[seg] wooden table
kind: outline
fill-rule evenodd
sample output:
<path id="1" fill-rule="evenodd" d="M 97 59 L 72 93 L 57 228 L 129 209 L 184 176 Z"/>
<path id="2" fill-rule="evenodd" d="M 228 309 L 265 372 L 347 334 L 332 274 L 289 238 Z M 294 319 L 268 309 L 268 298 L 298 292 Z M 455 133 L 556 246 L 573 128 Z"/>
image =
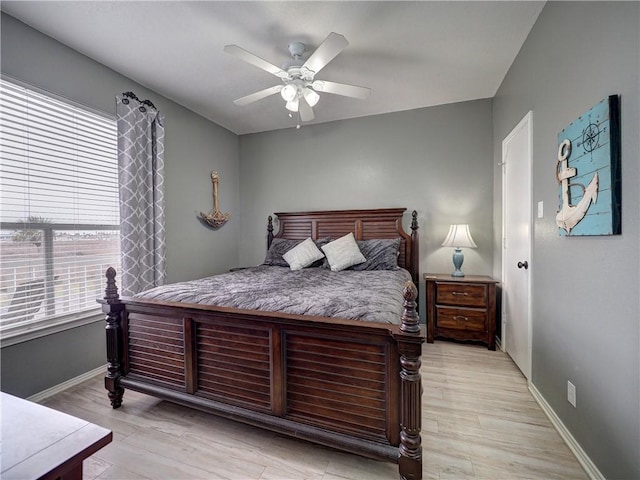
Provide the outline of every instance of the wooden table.
<path id="1" fill-rule="evenodd" d="M 1 393 L 1 428 L 2 450 L 0 454 L 1 471 L 0 476 L 3 480 L 57 479 L 64 480 L 82 480 L 82 461 L 112 441 L 112 432 L 102 427 L 29 401 L 24 400 L 5 393 Z"/>

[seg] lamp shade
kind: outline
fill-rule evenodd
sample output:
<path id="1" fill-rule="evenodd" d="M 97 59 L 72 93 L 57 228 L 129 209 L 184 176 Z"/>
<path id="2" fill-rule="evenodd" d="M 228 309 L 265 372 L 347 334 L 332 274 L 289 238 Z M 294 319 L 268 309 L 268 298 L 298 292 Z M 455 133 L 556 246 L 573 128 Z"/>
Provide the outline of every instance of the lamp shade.
<path id="1" fill-rule="evenodd" d="M 451 226 L 442 246 L 447 247 L 454 247 L 454 253 L 452 259 L 455 270 L 451 275 L 454 277 L 464 277 L 464 273 L 460 270 L 464 260 L 464 256 L 461 249 L 464 247 L 467 248 L 477 248 L 477 247 L 470 234 L 468 224 L 456 224 Z"/>
<path id="2" fill-rule="evenodd" d="M 320 97 L 315 91 L 310 88 L 304 88 L 303 93 L 304 97 L 310 107 L 314 107 L 318 102 L 320 98 Z"/>
<path id="3" fill-rule="evenodd" d="M 296 98 L 298 93 L 298 90 L 296 86 L 292 84 L 287 84 L 282 88 L 280 92 L 282 97 L 285 101 L 290 102 Z"/>
<path id="4" fill-rule="evenodd" d="M 299 108 L 299 101 L 296 97 L 295 99 L 286 103 L 286 107 L 289 111 L 294 112 L 298 112 Z"/>
<path id="5" fill-rule="evenodd" d="M 462 248 L 462 247 L 471 248 L 478 248 L 471 236 L 468 224 L 452 224 L 446 237 L 441 246 L 447 247 Z"/>

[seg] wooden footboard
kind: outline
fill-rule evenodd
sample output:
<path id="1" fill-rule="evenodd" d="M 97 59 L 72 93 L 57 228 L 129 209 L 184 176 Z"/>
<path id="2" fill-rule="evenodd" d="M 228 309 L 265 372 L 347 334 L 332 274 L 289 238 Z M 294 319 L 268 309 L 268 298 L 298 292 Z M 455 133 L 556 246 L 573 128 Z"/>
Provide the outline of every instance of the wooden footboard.
<path id="1" fill-rule="evenodd" d="M 416 287 L 409 281 L 404 290 L 404 311 L 401 325 L 393 325 L 188 304 L 164 303 L 146 300 L 118 298 L 114 269 L 108 268 L 105 298 L 101 302 L 106 318 L 108 368 L 105 384 L 113 409 L 121 406 L 125 387 L 250 424 L 364 456 L 398 462 L 400 477 L 406 479 L 422 479 L 420 354 L 425 337 L 416 313 Z"/>

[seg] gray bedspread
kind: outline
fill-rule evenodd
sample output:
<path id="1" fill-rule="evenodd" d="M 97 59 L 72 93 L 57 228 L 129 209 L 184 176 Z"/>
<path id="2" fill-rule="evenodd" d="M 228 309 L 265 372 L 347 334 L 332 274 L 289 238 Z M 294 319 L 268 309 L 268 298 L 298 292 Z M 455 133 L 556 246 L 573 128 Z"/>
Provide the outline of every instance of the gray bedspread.
<path id="1" fill-rule="evenodd" d="M 274 311 L 296 314 L 353 319 L 385 323 L 399 324 L 403 305 L 402 290 L 406 282 L 411 279 L 409 272 L 403 269 L 395 270 L 356 271 L 348 270 L 337 272 L 321 268 L 307 268 L 296 272 L 284 267 L 261 266 L 201 279 L 160 286 L 134 296 L 138 298 L 223 306 L 253 310 Z"/>

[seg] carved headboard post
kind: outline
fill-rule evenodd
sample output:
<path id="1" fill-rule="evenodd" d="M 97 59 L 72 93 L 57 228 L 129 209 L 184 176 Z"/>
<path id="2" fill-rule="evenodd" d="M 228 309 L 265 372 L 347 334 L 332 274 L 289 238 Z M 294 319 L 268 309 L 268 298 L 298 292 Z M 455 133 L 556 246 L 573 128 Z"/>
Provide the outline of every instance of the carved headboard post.
<path id="1" fill-rule="evenodd" d="M 412 213 L 411 232 L 411 247 L 412 251 L 411 262 L 411 269 L 413 276 L 413 281 L 416 286 L 420 285 L 419 284 L 419 243 L 418 228 L 419 228 L 417 220 L 417 212 L 415 209 Z"/>
<path id="2" fill-rule="evenodd" d="M 270 247 L 274 237 L 273 232 L 273 219 L 271 215 L 269 215 L 268 218 L 268 222 L 267 233 L 268 231 L 267 238 L 267 251 Z"/>

